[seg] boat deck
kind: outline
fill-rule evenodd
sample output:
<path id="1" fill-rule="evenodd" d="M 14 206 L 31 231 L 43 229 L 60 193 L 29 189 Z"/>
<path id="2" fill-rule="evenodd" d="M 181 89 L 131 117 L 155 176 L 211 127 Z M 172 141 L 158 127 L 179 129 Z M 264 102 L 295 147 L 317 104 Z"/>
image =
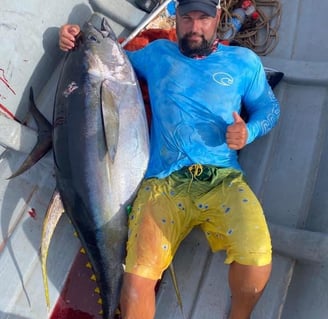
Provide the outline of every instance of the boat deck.
<path id="1" fill-rule="evenodd" d="M 328 175 L 328 72 L 328 43 L 326 39 L 328 2 L 315 0 L 309 4 L 306 0 L 282 1 L 282 16 L 277 47 L 267 56 L 262 57 L 263 65 L 283 71 L 286 76 L 274 90 L 281 104 L 281 116 L 278 126 L 268 135 L 250 145 L 241 152 L 241 162 L 250 184 L 262 203 L 270 226 L 274 251 L 272 276 L 263 297 L 255 309 L 252 319 L 326 319 L 328 311 L 328 199 L 327 195 Z M 84 1 L 70 0 L 63 2 L 34 0 L 33 4 L 16 0 L 5 0 L 0 13 L 1 52 L 0 73 L 0 150 L 0 279 L 2 290 L 0 301 L 0 319 L 36 319 L 49 317 L 44 298 L 39 255 L 42 220 L 55 187 L 52 157 L 51 152 L 29 171 L 12 180 L 6 180 L 23 160 L 36 142 L 35 125 L 28 114 L 27 105 L 29 88 L 33 85 L 38 106 L 50 120 L 59 66 L 63 56 L 57 46 L 58 27 L 66 22 L 79 23 L 85 20 L 93 10 L 106 12 L 113 21 L 113 27 L 118 36 L 127 36 L 146 15 L 135 7 L 132 0 L 108 1 L 96 0 Z M 227 277 L 228 266 L 223 263 L 224 253 L 212 254 L 202 233 L 196 228 L 181 245 L 174 262 L 186 318 L 225 319 L 229 308 L 230 299 Z M 80 244 L 69 221 L 64 216 L 55 234 L 48 261 L 48 268 L 52 311 L 65 284 L 67 271 L 72 266 L 80 248 Z M 156 319 L 183 319 L 170 277 L 166 272 L 158 290 Z M 81 270 L 81 281 L 86 280 L 85 273 Z M 13 118 L 29 125 L 23 126 Z M 98 318 L 96 314 L 90 314 L 90 318 Z M 11 119 L 4 117 L 4 111 Z M 68 307 L 70 300 L 65 300 Z"/>

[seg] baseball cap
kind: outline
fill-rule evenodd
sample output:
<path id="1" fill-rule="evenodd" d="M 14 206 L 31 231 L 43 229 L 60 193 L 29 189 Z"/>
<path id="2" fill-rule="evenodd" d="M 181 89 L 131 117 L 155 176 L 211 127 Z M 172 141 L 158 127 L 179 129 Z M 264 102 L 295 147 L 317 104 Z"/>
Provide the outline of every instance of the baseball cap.
<path id="1" fill-rule="evenodd" d="M 183 15 L 189 13 L 187 12 L 196 11 L 201 11 L 209 15 L 210 16 L 215 17 L 217 12 L 217 9 L 220 8 L 220 0 L 177 0 L 177 9 L 180 15 Z"/>

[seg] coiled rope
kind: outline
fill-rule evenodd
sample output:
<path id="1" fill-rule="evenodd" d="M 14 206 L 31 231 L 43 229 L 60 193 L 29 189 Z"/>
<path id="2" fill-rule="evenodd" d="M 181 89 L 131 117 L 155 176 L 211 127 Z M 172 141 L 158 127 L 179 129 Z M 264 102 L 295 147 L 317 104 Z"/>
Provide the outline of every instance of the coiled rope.
<path id="1" fill-rule="evenodd" d="M 231 42 L 251 49 L 259 55 L 267 55 L 274 49 L 277 44 L 279 39 L 278 34 L 278 30 L 280 25 L 282 8 L 279 0 L 252 0 L 258 13 L 258 19 L 246 18 L 246 19 L 240 31 L 235 36 Z M 240 0 L 222 0 L 221 3 L 222 10 L 221 19 L 218 30 L 219 37 L 222 38 L 223 36 L 232 26 L 230 22 L 233 14 L 232 13 L 234 9 L 241 7 L 242 1 Z"/>

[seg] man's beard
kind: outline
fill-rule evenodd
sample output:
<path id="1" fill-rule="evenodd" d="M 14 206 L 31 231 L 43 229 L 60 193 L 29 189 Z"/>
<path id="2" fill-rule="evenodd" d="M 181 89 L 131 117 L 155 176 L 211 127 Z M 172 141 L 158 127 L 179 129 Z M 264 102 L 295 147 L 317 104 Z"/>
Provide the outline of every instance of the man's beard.
<path id="1" fill-rule="evenodd" d="M 193 35 L 192 33 L 188 33 L 183 36 L 179 41 L 179 45 L 181 52 L 185 55 L 189 57 L 201 56 L 205 56 L 209 55 L 212 51 L 212 42 L 214 41 L 207 41 L 203 35 L 199 35 L 202 39 L 201 43 L 196 46 L 192 46 L 189 41 L 189 37 Z"/>

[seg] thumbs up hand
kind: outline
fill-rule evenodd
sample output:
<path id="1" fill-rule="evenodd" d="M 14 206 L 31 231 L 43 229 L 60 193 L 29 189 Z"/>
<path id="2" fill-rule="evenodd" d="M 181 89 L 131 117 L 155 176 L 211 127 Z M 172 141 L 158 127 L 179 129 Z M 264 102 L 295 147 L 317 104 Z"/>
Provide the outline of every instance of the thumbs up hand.
<path id="1" fill-rule="evenodd" d="M 246 124 L 244 121 L 237 112 L 233 112 L 233 115 L 234 121 L 232 124 L 227 127 L 226 136 L 226 142 L 229 148 L 235 150 L 239 150 L 243 148 L 246 144 L 248 135 Z"/>

